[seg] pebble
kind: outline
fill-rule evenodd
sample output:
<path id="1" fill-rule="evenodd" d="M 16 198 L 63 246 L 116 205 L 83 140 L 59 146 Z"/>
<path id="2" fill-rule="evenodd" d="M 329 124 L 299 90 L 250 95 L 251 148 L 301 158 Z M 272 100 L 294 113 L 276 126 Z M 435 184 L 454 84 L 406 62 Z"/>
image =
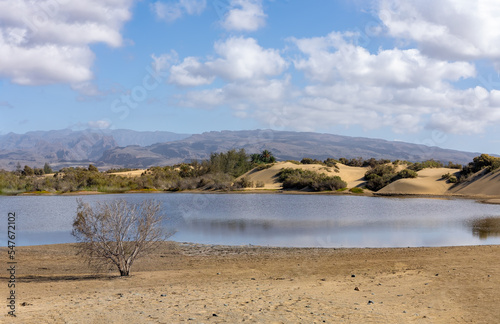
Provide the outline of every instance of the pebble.
<path id="1" fill-rule="evenodd" d="M 352 278 L 356 277 L 353 273 L 351 276 Z"/>
<path id="2" fill-rule="evenodd" d="M 355 291 L 359 291 L 361 290 L 357 287 L 355 287 L 354 289 Z"/>
<path id="3" fill-rule="evenodd" d="M 368 304 L 374 304 L 374 303 L 371 299 L 370 301 L 369 299 Z"/>

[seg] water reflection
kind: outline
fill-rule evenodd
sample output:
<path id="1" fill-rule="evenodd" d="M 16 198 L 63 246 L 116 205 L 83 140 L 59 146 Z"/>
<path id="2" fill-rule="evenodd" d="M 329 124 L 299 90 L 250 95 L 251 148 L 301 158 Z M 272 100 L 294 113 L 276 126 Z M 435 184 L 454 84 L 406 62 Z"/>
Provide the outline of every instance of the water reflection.
<path id="1" fill-rule="evenodd" d="M 243 244 L 306 247 L 378 247 L 443 246 L 487 244 L 500 244 L 500 217 L 489 217 L 499 215 L 500 205 L 479 204 L 470 200 L 409 199 L 341 196 L 281 195 L 224 194 L 210 195 L 180 193 L 172 194 L 99 195 L 81 197 L 85 202 L 92 203 L 122 198 L 132 203 L 140 202 L 145 199 L 156 199 L 162 202 L 169 219 L 164 226 L 177 229 L 177 233 L 170 238 L 175 241 L 214 244 L 239 245 Z M 50 196 L 46 197 L 26 196 L 10 197 L 0 196 L 0 216 L 14 211 L 18 217 L 16 225 L 17 245 L 28 245 L 73 242 L 70 232 L 77 205 L 75 196 Z M 0 240 L 5 242 L 7 233 L 6 222 L 0 222 Z"/>
<path id="2" fill-rule="evenodd" d="M 487 217 L 489 218 L 477 219 L 470 221 L 470 226 L 472 230 L 473 235 L 480 238 L 481 240 L 485 240 L 492 237 L 500 237 L 500 217 Z"/>

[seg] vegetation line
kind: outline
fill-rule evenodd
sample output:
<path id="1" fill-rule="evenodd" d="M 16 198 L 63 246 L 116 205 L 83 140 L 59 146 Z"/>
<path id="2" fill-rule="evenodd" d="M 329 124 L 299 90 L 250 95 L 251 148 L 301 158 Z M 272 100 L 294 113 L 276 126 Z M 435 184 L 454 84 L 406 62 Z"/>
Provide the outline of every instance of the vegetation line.
<path id="1" fill-rule="evenodd" d="M 26 166 L 22 169 L 19 163 L 15 171 L 0 170 L 0 194 L 13 195 L 24 193 L 47 194 L 59 194 L 86 191 L 108 193 L 171 191 L 172 192 L 188 190 L 219 191 L 240 190 L 244 188 L 262 188 L 266 185 L 261 181 L 254 182 L 241 176 L 251 170 L 251 174 L 272 167 L 277 161 L 270 151 L 265 150 L 259 154 L 247 154 L 244 149 L 238 150 L 233 149 L 223 153 L 212 153 L 209 159 L 201 161 L 196 160 L 171 166 L 157 166 L 149 168 L 139 176 L 133 178 L 112 173 L 130 171 L 134 169 L 109 170 L 101 173 L 93 164 L 87 168 L 75 167 L 64 168 L 54 173 L 48 163 L 42 168 L 33 168 Z M 364 188 L 375 192 L 393 182 L 405 178 L 416 178 L 419 171 L 425 168 L 439 168 L 444 167 L 457 169 L 457 174 L 443 174 L 443 179 L 451 183 L 457 184 L 473 180 L 477 176 L 490 172 L 496 172 L 500 167 L 500 158 L 482 154 L 465 166 L 454 164 L 450 162 L 446 165 L 439 161 L 431 160 L 420 162 L 397 161 L 369 159 L 337 159 L 329 158 L 323 161 L 304 157 L 301 161 L 286 161 L 298 165 L 316 164 L 322 166 L 319 171 L 305 170 L 301 168 L 285 168 L 279 171 L 277 180 L 283 184 L 283 190 L 332 191 L 346 191 L 347 183 L 339 176 L 332 176 L 331 172 L 339 173 L 339 164 L 349 166 L 366 168 L 364 183 L 360 188 L 350 188 L 349 193 L 363 193 Z"/>

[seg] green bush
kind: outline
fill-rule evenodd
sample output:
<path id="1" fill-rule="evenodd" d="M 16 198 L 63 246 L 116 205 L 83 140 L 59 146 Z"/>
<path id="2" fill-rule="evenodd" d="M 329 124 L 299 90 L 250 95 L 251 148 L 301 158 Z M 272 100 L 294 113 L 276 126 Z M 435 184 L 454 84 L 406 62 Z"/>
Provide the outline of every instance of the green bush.
<path id="1" fill-rule="evenodd" d="M 472 162 L 467 165 L 463 167 L 460 173 L 459 180 L 462 181 L 466 180 L 473 174 L 482 170 L 485 170 L 485 172 L 495 172 L 500 166 L 500 158 L 491 156 L 486 154 L 483 154 L 474 158 Z"/>
<path id="2" fill-rule="evenodd" d="M 394 166 L 382 164 L 375 167 L 369 170 L 365 174 L 365 179 L 367 180 L 366 187 L 373 191 L 377 191 L 389 184 L 396 175 Z"/>
<path id="3" fill-rule="evenodd" d="M 323 161 L 318 160 L 316 159 L 308 158 L 304 158 L 299 162 L 302 164 L 317 164 L 324 165 Z"/>
<path id="4" fill-rule="evenodd" d="M 259 164 L 255 169 L 255 170 L 260 171 L 265 170 L 270 168 L 275 164 Z"/>
<path id="5" fill-rule="evenodd" d="M 323 161 L 323 165 L 324 164 L 328 167 L 334 167 L 338 168 L 337 164 L 338 162 L 338 161 L 332 158 L 327 158 L 327 159 Z"/>
<path id="6" fill-rule="evenodd" d="M 298 165 L 302 164 L 298 161 L 294 160 L 286 160 L 286 162 L 292 163 Z"/>
<path id="7" fill-rule="evenodd" d="M 417 178 L 418 176 L 417 172 L 414 171 L 409 169 L 405 169 L 401 171 L 396 175 L 400 178 Z"/>
<path id="8" fill-rule="evenodd" d="M 451 174 L 449 173 L 445 173 L 447 174 L 443 174 L 441 177 L 442 179 L 447 180 L 451 177 Z"/>
<path id="9" fill-rule="evenodd" d="M 415 171 L 419 171 L 424 169 L 427 168 L 440 168 L 444 167 L 443 163 L 439 161 L 436 161 L 432 159 L 422 162 L 416 162 L 408 166 L 408 169 Z"/>
<path id="10" fill-rule="evenodd" d="M 322 173 L 320 174 L 313 171 L 300 169 L 284 168 L 278 174 L 278 178 L 280 182 L 283 182 L 283 189 L 296 189 L 300 190 L 305 189 L 311 189 L 315 191 L 334 190 L 347 187 L 347 183 L 337 176 L 328 176 Z"/>
<path id="11" fill-rule="evenodd" d="M 265 185 L 266 184 L 262 181 L 257 181 L 256 184 L 256 188 L 263 188 Z"/>
<path id="12" fill-rule="evenodd" d="M 348 190 L 353 193 L 358 194 L 364 193 L 364 190 L 363 189 L 358 187 L 355 187 Z"/>
<path id="13" fill-rule="evenodd" d="M 254 183 L 247 178 L 245 177 L 243 177 L 234 183 L 234 187 L 237 189 L 242 188 L 250 188 L 254 187 Z"/>

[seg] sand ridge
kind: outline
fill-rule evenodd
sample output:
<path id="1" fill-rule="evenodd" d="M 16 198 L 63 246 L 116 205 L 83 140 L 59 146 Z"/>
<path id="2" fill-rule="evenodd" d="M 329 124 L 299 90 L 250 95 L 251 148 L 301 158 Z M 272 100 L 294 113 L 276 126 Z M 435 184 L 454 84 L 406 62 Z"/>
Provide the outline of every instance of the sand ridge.
<path id="1" fill-rule="evenodd" d="M 458 171 L 455 169 L 443 168 L 427 168 L 417 172 L 419 177 L 415 178 L 400 179 L 394 182 L 381 189 L 377 193 L 381 194 L 422 195 L 446 195 L 454 184 L 448 182 L 442 178 L 442 175 L 449 173 L 453 175 Z"/>
<path id="2" fill-rule="evenodd" d="M 348 166 L 338 163 L 338 172 L 335 172 L 335 167 L 329 167 L 317 164 L 297 164 L 289 162 L 277 162 L 268 169 L 260 170 L 254 169 L 244 174 L 239 178 L 246 177 L 249 181 L 253 181 L 255 185 L 259 182 L 264 183 L 264 187 L 259 189 L 282 189 L 282 184 L 277 181 L 277 175 L 283 168 L 287 168 L 307 170 L 325 174 L 329 176 L 340 176 L 343 180 L 347 182 L 347 187 L 350 188 L 356 187 L 365 182 L 363 178 L 368 168 L 364 167 L 354 167 Z M 253 190 L 257 190 L 260 188 L 249 188 Z"/>

